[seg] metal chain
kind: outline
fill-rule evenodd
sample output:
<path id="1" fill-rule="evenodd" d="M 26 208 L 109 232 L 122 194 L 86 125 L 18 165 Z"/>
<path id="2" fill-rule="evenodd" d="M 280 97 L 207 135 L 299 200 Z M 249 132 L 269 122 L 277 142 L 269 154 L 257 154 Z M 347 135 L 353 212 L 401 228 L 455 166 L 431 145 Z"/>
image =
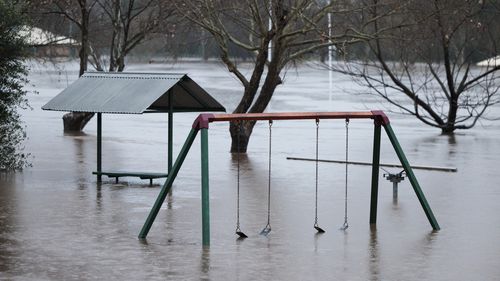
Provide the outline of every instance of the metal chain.
<path id="1" fill-rule="evenodd" d="M 268 215 L 267 226 L 265 226 L 270 228 L 270 218 L 271 198 L 271 170 L 272 156 L 271 158 L 272 152 L 272 129 L 273 121 L 271 120 L 269 120 L 269 157 L 268 166 L 269 164 L 268 171 L 268 210 L 267 217 Z"/>
<path id="2" fill-rule="evenodd" d="M 238 121 L 237 134 L 237 217 L 236 232 L 240 232 L 240 182 L 240 141 L 241 125 L 241 121 Z"/>
<path id="3" fill-rule="evenodd" d="M 318 150 L 319 144 L 319 119 L 316 119 L 316 145 L 315 150 L 316 148 L 315 155 L 315 204 L 315 218 L 314 227 L 318 227 L 318 160 L 319 154 Z"/>
<path id="4" fill-rule="evenodd" d="M 349 157 L 348 153 L 349 147 L 349 119 L 346 119 L 345 123 L 346 133 L 346 137 L 345 144 L 346 142 L 345 167 L 345 212 L 344 223 L 342 227 L 343 230 L 346 230 L 348 227 L 348 176 L 348 161 Z"/>

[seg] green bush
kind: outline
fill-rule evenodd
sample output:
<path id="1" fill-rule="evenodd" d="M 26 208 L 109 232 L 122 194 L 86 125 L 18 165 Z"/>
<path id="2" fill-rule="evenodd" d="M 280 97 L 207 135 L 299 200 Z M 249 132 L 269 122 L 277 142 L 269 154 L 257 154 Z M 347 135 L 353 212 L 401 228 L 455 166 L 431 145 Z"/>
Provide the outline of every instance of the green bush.
<path id="1" fill-rule="evenodd" d="M 17 110 L 28 107 L 28 103 L 26 97 L 26 92 L 22 87 L 26 83 L 27 69 L 23 62 L 26 58 L 26 44 L 24 38 L 20 37 L 19 32 L 27 20 L 21 14 L 19 5 L 10 0 L 0 0 L 0 171 L 6 171 L 19 170 L 28 165 L 28 155 L 23 152 L 24 148 L 23 143 L 26 137 L 25 127 Z"/>

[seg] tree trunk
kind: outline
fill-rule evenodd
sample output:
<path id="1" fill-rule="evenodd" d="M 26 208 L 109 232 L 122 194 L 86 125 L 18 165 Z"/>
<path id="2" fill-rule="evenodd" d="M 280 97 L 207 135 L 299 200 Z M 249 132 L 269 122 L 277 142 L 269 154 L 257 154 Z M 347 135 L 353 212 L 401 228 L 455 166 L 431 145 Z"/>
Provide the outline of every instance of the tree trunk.
<path id="1" fill-rule="evenodd" d="M 452 133 L 453 135 L 456 128 L 456 122 L 458 107 L 458 97 L 455 96 L 457 95 L 453 95 L 450 100 L 449 104 L 450 106 L 449 108 L 447 121 L 441 129 L 442 129 L 442 134 L 451 135 Z"/>
<path id="2" fill-rule="evenodd" d="M 243 121 L 240 126 L 238 121 L 230 123 L 230 132 L 232 140 L 231 147 L 231 153 L 238 152 L 238 144 L 239 146 L 239 153 L 246 153 L 251 134 L 255 125 L 256 121 Z M 278 71 L 271 68 L 268 73 L 259 95 L 256 101 L 249 111 L 251 113 L 262 113 L 268 105 L 276 88 L 281 82 Z M 239 133 L 239 140 L 238 137 L 238 131 Z"/>
<path id="3" fill-rule="evenodd" d="M 89 12 L 85 6 L 82 6 L 81 9 L 82 16 L 81 29 L 81 45 L 79 53 L 80 63 L 80 67 L 79 76 L 83 75 L 86 70 L 87 72 L 89 49 L 89 32 L 88 28 L 89 24 Z M 85 126 L 90 120 L 94 115 L 94 113 L 70 112 L 63 115 L 63 123 L 64 131 L 82 131 Z"/>
<path id="4" fill-rule="evenodd" d="M 81 46 L 79 52 L 80 63 L 80 67 L 79 76 L 83 75 L 83 74 L 87 69 L 88 61 L 89 39 L 89 29 L 88 31 L 89 23 L 89 12 L 84 5 L 82 8 L 81 6 L 81 14 L 82 18 L 80 27 L 81 37 Z"/>
<path id="5" fill-rule="evenodd" d="M 118 61 L 118 72 L 122 72 L 125 68 L 125 60 L 124 56 L 123 56 L 119 58 Z"/>
<path id="6" fill-rule="evenodd" d="M 272 59 L 269 63 L 268 70 L 258 96 L 254 104 L 252 106 L 251 104 L 256 94 L 252 95 L 250 102 L 246 101 L 249 87 L 254 87 L 254 93 L 256 93 L 264 69 L 264 65 L 267 60 L 268 52 L 268 45 L 273 37 L 278 39 L 279 37 L 268 34 L 269 38 L 261 43 L 260 50 L 261 50 L 257 58 L 255 67 L 252 79 L 254 83 L 249 83 L 245 90 L 245 93 L 237 109 L 238 110 L 244 103 L 245 107 L 240 113 L 262 113 L 268 105 L 272 97 L 277 86 L 282 83 L 280 76 L 281 66 L 281 62 L 283 54 L 283 45 L 281 40 L 275 39 L 273 44 Z M 246 153 L 249 140 L 256 121 L 249 121 L 247 122 L 242 122 L 242 129 L 238 137 L 236 124 L 230 124 L 230 129 L 232 141 L 231 148 L 231 152 L 237 152 L 239 144 L 240 153 Z M 285 25 L 285 17 L 279 16 L 279 21 L 277 25 L 279 31 L 269 31 L 272 33 L 280 35 Z"/>
<path id="7" fill-rule="evenodd" d="M 268 40 L 261 43 L 260 53 L 257 56 L 254 69 L 250 80 L 245 87 L 243 96 L 233 113 L 246 113 L 251 107 L 257 93 L 265 66 L 268 52 L 267 46 Z M 249 140 L 255 124 L 255 121 L 241 122 L 241 127 L 239 126 L 239 122 L 230 122 L 230 134 L 232 139 L 231 152 L 238 152 L 238 142 L 239 144 L 239 153 L 246 153 Z M 230 60 L 223 56 L 222 57 L 223 62 L 226 58 L 226 63 Z M 238 139 L 238 129 L 240 131 L 239 136 L 239 142 Z"/>
<path id="8" fill-rule="evenodd" d="M 81 131 L 94 115 L 94 113 L 80 112 L 72 112 L 65 114 L 63 117 L 64 131 L 68 132 L 69 131 Z"/>
<path id="9" fill-rule="evenodd" d="M 79 51 L 80 67 L 79 72 L 79 76 L 83 75 L 86 70 L 87 72 L 88 58 L 88 30 L 83 31 L 85 30 L 82 29 L 82 34 L 81 39 L 82 41 L 81 46 Z"/>
<path id="10" fill-rule="evenodd" d="M 454 132 L 456 128 L 454 127 L 456 126 L 450 126 L 447 124 L 446 126 L 441 128 L 441 131 L 442 135 L 454 135 Z"/>
<path id="11" fill-rule="evenodd" d="M 237 121 L 231 121 L 230 124 L 230 133 L 232 140 L 230 153 L 246 153 L 251 134 L 253 130 L 254 126 L 256 122 L 254 121 L 242 121 L 241 123 Z M 239 133 L 239 138 L 238 136 Z"/>

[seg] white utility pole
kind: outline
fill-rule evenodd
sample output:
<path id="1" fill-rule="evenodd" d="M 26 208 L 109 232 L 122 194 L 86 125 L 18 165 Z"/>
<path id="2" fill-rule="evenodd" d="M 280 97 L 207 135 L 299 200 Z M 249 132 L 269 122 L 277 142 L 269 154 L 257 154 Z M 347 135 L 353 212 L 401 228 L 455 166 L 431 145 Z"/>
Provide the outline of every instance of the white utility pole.
<path id="1" fill-rule="evenodd" d="M 332 35 L 332 16 L 330 11 L 327 16 L 328 20 L 328 44 L 329 42 L 328 49 L 328 59 L 329 79 L 329 104 L 331 108 L 332 95 L 333 81 L 333 73 L 332 69 L 333 59 L 333 54 Z M 331 4 L 331 0 L 330 1 L 330 6 Z"/>
<path id="2" fill-rule="evenodd" d="M 269 15 L 268 28 L 269 32 L 272 28 L 272 0 L 270 0 L 269 3 Z M 272 41 L 270 41 L 268 45 L 268 61 L 270 62 L 272 58 Z"/>

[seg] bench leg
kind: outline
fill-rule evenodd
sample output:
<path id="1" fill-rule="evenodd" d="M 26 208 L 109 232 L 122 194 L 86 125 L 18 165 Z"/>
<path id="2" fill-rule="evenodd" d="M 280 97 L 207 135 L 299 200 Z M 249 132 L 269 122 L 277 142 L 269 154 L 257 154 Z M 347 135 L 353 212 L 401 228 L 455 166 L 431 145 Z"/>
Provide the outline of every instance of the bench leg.
<path id="1" fill-rule="evenodd" d="M 153 179 L 152 178 L 148 179 L 150 180 L 150 186 L 154 185 L 153 184 Z"/>
<path id="2" fill-rule="evenodd" d="M 115 183 L 118 184 L 119 178 L 120 177 L 115 177 Z"/>

